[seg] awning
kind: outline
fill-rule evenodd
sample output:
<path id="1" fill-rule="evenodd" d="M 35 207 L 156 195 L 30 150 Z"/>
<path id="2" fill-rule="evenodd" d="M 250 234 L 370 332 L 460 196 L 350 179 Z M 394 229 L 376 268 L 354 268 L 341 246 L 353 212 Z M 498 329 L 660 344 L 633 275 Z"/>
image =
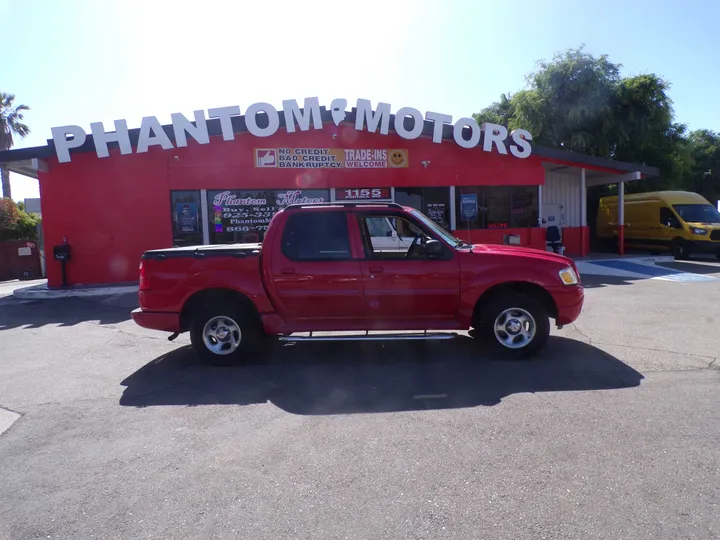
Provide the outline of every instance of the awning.
<path id="1" fill-rule="evenodd" d="M 38 172 L 47 172 L 48 170 L 47 164 L 43 160 L 36 158 L 31 158 L 22 160 L 0 163 L 0 168 L 3 168 L 13 173 L 33 178 L 38 180 Z"/>

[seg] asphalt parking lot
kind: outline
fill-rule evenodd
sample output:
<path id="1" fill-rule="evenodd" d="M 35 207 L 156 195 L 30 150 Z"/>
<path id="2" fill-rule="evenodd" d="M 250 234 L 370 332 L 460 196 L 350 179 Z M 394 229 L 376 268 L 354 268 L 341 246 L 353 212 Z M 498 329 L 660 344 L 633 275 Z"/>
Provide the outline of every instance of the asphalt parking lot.
<path id="1" fill-rule="evenodd" d="M 170 344 L 163 335 L 138 328 L 127 317 L 135 296 L 22 302 L 10 297 L 0 299 L 0 406 L 22 415 L 0 438 L 0 538 L 7 539 L 281 539 L 316 538 L 371 539 L 565 539 L 704 539 L 720 537 L 720 281 L 682 282 L 585 275 L 587 302 L 579 323 L 556 331 L 543 355 L 532 362 L 503 363 L 483 355 L 468 338 L 432 343 L 325 344 L 286 346 L 262 363 L 228 369 L 200 366 L 188 348 L 186 335 Z M 693 262 L 666 266 L 720 279 L 720 264 Z"/>

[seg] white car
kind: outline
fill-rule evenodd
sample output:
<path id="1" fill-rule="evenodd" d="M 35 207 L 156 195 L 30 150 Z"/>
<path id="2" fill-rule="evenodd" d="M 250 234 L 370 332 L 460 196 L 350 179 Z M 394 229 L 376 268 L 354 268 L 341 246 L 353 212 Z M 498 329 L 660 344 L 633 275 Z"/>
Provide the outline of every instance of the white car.
<path id="1" fill-rule="evenodd" d="M 375 218 L 367 219 L 366 221 L 374 251 L 398 251 L 405 252 L 410 248 L 415 236 L 403 236 L 399 235 L 397 230 L 393 223 L 393 220 L 384 217 L 380 218 Z"/>

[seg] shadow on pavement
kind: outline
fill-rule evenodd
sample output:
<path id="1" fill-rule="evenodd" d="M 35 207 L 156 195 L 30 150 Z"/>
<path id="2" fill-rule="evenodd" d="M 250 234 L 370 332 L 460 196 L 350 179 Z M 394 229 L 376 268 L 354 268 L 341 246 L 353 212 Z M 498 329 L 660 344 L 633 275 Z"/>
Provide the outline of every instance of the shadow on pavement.
<path id="1" fill-rule="evenodd" d="M 607 275 L 603 275 L 581 274 L 581 279 L 583 287 L 587 289 L 619 285 L 632 285 L 634 282 L 646 279 L 645 277 L 641 278 L 613 276 Z"/>
<path id="2" fill-rule="evenodd" d="M 720 274 L 720 261 L 710 261 L 698 260 L 697 262 L 689 261 L 679 261 L 664 263 L 656 263 L 657 266 L 666 268 L 680 272 L 684 272 L 704 275 L 709 274 Z"/>
<path id="3" fill-rule="evenodd" d="M 126 388 L 120 400 L 122 406 L 143 407 L 165 405 L 198 405 L 271 403 L 288 412 L 301 415 L 323 415 L 441 409 L 496 405 L 505 397 L 516 393 L 615 389 L 639 386 L 643 376 L 619 360 L 590 345 L 566 338 L 552 337 L 543 355 L 529 361 L 513 362 L 495 360 L 482 356 L 477 343 L 469 337 L 461 336 L 454 340 L 438 342 L 369 342 L 354 344 L 331 342 L 281 346 L 262 363 L 230 368 L 203 366 L 189 347 L 180 348 L 154 360 L 121 382 Z"/>
<path id="4" fill-rule="evenodd" d="M 65 298 L 46 300 L 30 300 L 22 301 L 12 297 L 0 298 L 0 331 L 15 328 L 40 328 L 47 325 L 72 326 L 89 321 L 96 321 L 100 324 L 114 324 L 129 320 L 131 310 L 137 307 L 138 299 L 136 294 L 119 294 L 102 297 Z"/>

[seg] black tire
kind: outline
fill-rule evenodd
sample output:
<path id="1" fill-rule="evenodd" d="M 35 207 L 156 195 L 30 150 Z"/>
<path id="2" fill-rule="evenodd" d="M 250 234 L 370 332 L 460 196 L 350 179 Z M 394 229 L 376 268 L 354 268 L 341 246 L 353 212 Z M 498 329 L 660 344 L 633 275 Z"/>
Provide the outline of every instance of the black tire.
<path id="1" fill-rule="evenodd" d="M 689 259 L 690 254 L 685 243 L 682 239 L 676 239 L 671 242 L 671 252 L 676 260 L 685 260 Z"/>
<path id="2" fill-rule="evenodd" d="M 206 306 L 193 317 L 190 327 L 190 337 L 192 346 L 202 361 L 211 365 L 226 366 L 236 365 L 253 360 L 260 351 L 265 340 L 263 331 L 255 317 L 245 308 L 238 304 L 230 302 L 218 302 Z M 216 342 L 215 351 L 206 344 L 205 337 L 205 331 L 214 332 L 214 336 L 207 338 L 210 343 Z M 221 340 L 216 337 L 223 334 L 223 329 L 230 332 L 226 339 Z"/>
<path id="3" fill-rule="evenodd" d="M 492 354 L 504 359 L 515 360 L 529 359 L 538 353 L 546 344 L 550 334 L 550 319 L 547 311 L 536 297 L 530 294 L 509 291 L 500 294 L 491 299 L 487 305 L 481 308 L 478 320 L 475 325 L 474 337 L 480 341 L 489 348 Z M 495 324 L 499 317 L 510 309 L 518 310 L 509 316 L 516 321 L 525 321 L 534 323 L 534 331 L 531 338 L 526 344 L 517 348 L 513 348 L 501 342 L 495 330 Z M 508 341 L 517 340 L 522 336 L 504 332 Z M 509 324 L 513 321 L 506 317 L 505 321 Z M 528 320 L 527 315 L 531 316 Z"/>

